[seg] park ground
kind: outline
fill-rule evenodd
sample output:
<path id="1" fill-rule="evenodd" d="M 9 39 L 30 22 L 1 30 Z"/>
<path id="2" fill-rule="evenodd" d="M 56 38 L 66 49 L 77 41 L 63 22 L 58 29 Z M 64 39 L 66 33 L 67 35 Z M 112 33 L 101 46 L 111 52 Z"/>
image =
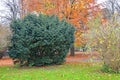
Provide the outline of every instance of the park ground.
<path id="1" fill-rule="evenodd" d="M 91 54 L 86 52 L 82 53 L 84 52 L 77 52 L 76 51 L 75 56 L 70 56 L 68 52 L 68 56 L 66 58 L 66 62 L 64 63 L 75 63 L 88 62 L 99 62 L 100 60 L 98 55 L 99 54 L 95 52 Z M 9 58 L 9 57 L 5 57 L 2 59 L 0 59 L 0 66 L 13 66 L 13 62 L 12 59 Z M 92 58 L 93 61 L 91 61 Z"/>
<path id="2" fill-rule="evenodd" d="M 66 57 L 66 62 L 61 65 L 46 66 L 42 67 L 23 67 L 21 68 L 17 66 L 13 66 L 12 60 L 9 58 L 4 58 L 1 60 L 0 61 L 1 64 L 0 69 L 0 80 L 120 80 L 120 74 L 107 73 L 103 73 L 101 70 L 102 65 L 102 61 L 99 60 L 98 57 L 99 59 L 98 55 L 95 54 L 92 56 L 89 54 L 77 54 L 73 57 L 69 56 Z M 94 57 L 94 58 L 91 62 L 91 57 Z"/>

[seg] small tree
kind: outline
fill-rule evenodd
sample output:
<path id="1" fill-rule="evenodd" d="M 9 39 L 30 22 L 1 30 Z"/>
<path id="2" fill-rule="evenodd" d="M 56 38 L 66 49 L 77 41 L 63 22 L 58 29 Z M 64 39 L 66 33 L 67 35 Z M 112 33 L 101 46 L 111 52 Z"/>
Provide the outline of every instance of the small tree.
<path id="1" fill-rule="evenodd" d="M 8 46 L 9 45 L 11 32 L 9 27 L 3 27 L 1 24 L 0 27 L 0 60 L 2 58 L 3 54 L 6 50 Z"/>
<path id="2" fill-rule="evenodd" d="M 89 34 L 88 37 L 89 35 L 90 46 L 91 44 L 93 48 L 94 45 L 94 47 L 101 55 L 104 62 L 104 71 L 113 72 L 119 72 L 120 70 L 120 25 L 118 20 L 117 19 L 114 23 L 113 20 L 108 21 L 108 22 L 103 25 L 101 25 L 99 20 L 97 18 L 94 22 L 90 22 L 95 24 L 91 25 L 92 27 L 90 31 L 89 30 Z"/>
<path id="3" fill-rule="evenodd" d="M 59 18 L 55 16 L 49 16 L 41 14 L 38 16 L 30 14 L 31 15 L 26 16 L 24 19 L 16 20 L 13 22 L 12 22 L 11 26 L 13 33 L 13 35 L 11 41 L 11 45 L 9 48 L 9 53 L 10 57 L 14 59 L 15 61 L 17 60 L 19 61 L 21 66 L 38 66 L 54 64 L 60 64 L 63 62 L 64 62 L 66 55 L 68 52 L 71 45 L 74 41 L 74 31 L 75 31 L 73 26 L 65 21 L 66 20 L 59 20 Z"/>

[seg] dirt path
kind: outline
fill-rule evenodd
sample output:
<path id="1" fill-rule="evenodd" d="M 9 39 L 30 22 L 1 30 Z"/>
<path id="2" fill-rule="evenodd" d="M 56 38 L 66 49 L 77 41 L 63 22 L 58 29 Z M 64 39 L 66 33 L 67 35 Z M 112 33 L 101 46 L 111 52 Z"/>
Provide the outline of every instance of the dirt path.
<path id="1" fill-rule="evenodd" d="M 4 59 L 0 59 L 0 66 L 12 66 L 13 64 L 13 63 L 12 59 L 8 58 L 2 58 Z"/>
<path id="2" fill-rule="evenodd" d="M 101 61 L 100 58 L 99 54 L 94 52 L 95 53 L 90 54 L 81 52 L 76 52 L 76 55 L 74 56 L 69 56 L 69 54 L 66 58 L 66 62 L 100 62 Z"/>
<path id="3" fill-rule="evenodd" d="M 69 63 L 83 62 L 90 62 L 92 60 L 94 62 L 99 62 L 100 60 L 98 54 L 95 53 L 91 55 L 92 54 L 86 54 L 79 52 L 78 53 L 77 52 L 75 56 L 69 56 L 69 54 L 66 58 L 66 62 Z M 8 58 L 2 58 L 4 59 L 0 59 L 0 66 L 12 66 L 13 64 L 13 63 L 12 59 Z"/>

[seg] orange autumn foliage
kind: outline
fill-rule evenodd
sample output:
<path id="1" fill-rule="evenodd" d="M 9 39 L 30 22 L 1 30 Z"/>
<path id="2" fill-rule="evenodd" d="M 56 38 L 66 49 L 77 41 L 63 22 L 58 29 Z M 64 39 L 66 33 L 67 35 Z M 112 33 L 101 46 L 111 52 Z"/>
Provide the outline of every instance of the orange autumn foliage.
<path id="1" fill-rule="evenodd" d="M 61 20 L 61 18 L 65 18 L 66 20 L 74 25 L 75 25 L 76 30 L 75 35 L 76 39 L 75 37 L 75 45 L 78 46 L 82 44 L 84 44 L 86 39 L 85 40 L 82 36 L 82 33 L 87 30 L 87 25 L 86 25 L 89 20 L 94 18 L 97 14 L 100 9 L 99 10 L 99 5 L 96 4 L 95 0 L 23 0 L 25 4 L 24 3 L 23 8 L 25 11 L 26 9 L 28 13 L 31 12 L 35 11 L 38 12 L 39 12 L 50 15 L 52 14 L 57 15 Z"/>
<path id="2" fill-rule="evenodd" d="M 21 0 L 22 2 L 22 10 L 26 12 L 25 13 L 36 11 L 38 11 L 36 12 L 40 11 L 40 6 L 39 8 L 40 4 L 40 0 Z"/>

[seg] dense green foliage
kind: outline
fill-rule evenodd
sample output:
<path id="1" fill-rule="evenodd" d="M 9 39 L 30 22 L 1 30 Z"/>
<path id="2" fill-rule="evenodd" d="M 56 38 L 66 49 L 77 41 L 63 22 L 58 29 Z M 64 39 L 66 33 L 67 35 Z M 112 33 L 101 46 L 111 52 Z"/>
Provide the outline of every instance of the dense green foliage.
<path id="1" fill-rule="evenodd" d="M 120 74 L 113 74 L 107 73 L 103 73 L 100 71 L 99 71 L 101 67 L 100 65 L 96 64 L 92 65 L 88 64 L 83 64 L 79 63 L 77 64 L 66 64 L 58 66 L 52 66 L 40 68 L 36 67 L 38 68 L 23 68 L 7 67 L 0 67 L 0 80 L 57 80 L 55 79 L 60 80 L 120 80 Z"/>
<path id="2" fill-rule="evenodd" d="M 13 33 L 13 35 L 11 39 L 11 45 L 9 49 L 9 53 L 10 57 L 14 59 L 15 62 L 16 60 L 21 64 L 19 65 L 36 66 L 48 65 L 55 64 L 60 64 L 65 61 L 64 60 L 68 52 L 71 45 L 74 41 L 74 30 L 75 32 L 74 26 L 73 26 L 65 21 L 66 20 L 59 20 L 58 17 L 54 16 L 49 16 L 41 14 L 38 16 L 31 14 L 27 15 L 24 19 L 16 20 L 12 22 L 11 26 Z"/>

